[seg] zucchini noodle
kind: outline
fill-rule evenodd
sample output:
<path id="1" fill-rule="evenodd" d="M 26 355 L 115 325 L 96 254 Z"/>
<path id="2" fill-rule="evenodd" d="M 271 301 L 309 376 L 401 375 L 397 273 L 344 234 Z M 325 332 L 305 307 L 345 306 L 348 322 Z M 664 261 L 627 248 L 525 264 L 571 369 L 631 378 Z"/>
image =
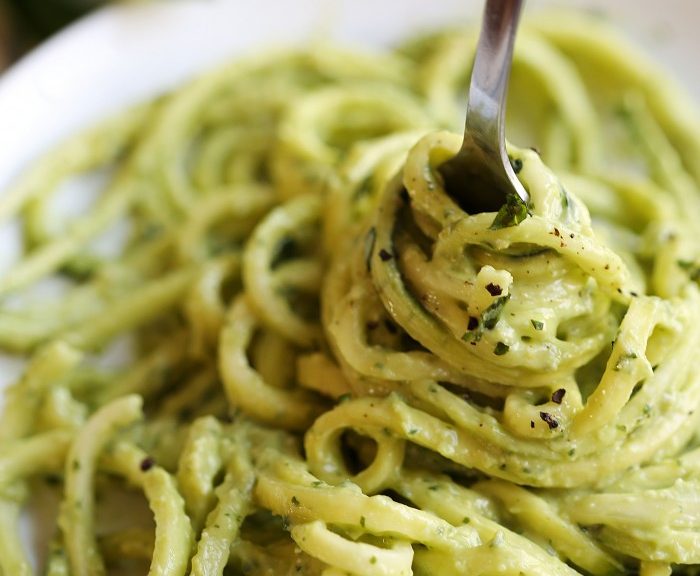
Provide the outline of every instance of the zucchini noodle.
<path id="1" fill-rule="evenodd" d="M 546 13 L 524 24 L 514 58 L 508 117 L 509 157 L 531 200 L 526 205 L 511 197 L 498 213 L 467 214 L 443 189 L 438 166 L 456 153 L 476 30 L 445 30 L 410 41 L 389 54 L 368 54 L 325 46 L 242 59 L 78 135 L 43 158 L 0 198 L 0 219 L 22 223 L 26 252 L 0 279 L 0 347 L 27 359 L 24 375 L 6 390 L 0 430 L 0 576 L 31 575 L 38 569 L 47 575 L 98 576 L 102 574 L 390 576 L 467 574 L 489 576 L 697 574 L 700 563 L 700 171 L 700 115 L 673 80 L 598 18 Z M 41 493 L 60 499 L 57 516 L 42 519 L 46 550 L 25 549 L 19 519 Z M 82 211 L 63 218 L 54 210 L 71 184 L 98 175 L 95 200 Z M 109 252 L 99 248 L 114 230 L 122 230 Z"/>

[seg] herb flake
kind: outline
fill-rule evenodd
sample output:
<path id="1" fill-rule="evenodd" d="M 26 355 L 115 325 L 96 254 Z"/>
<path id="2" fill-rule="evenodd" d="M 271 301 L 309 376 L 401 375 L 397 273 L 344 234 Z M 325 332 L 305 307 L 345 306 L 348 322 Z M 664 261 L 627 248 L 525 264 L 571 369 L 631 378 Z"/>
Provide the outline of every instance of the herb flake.
<path id="1" fill-rule="evenodd" d="M 499 341 L 496 345 L 494 349 L 494 354 L 498 356 L 500 356 L 504 355 L 509 351 L 509 347 L 508 345 L 504 343 Z"/>
<path id="2" fill-rule="evenodd" d="M 491 305 L 482 313 L 481 318 L 477 319 L 473 317 L 469 318 L 467 330 L 462 337 L 463 341 L 475 343 L 481 340 L 485 330 L 492 330 L 496 325 L 502 313 L 503 309 L 510 298 L 509 294 L 495 299 Z"/>
<path id="3" fill-rule="evenodd" d="M 527 204 L 514 191 L 506 195 L 506 202 L 502 205 L 489 228 L 492 230 L 496 230 L 504 228 L 516 226 L 526 219 L 529 215 L 529 210 Z"/>

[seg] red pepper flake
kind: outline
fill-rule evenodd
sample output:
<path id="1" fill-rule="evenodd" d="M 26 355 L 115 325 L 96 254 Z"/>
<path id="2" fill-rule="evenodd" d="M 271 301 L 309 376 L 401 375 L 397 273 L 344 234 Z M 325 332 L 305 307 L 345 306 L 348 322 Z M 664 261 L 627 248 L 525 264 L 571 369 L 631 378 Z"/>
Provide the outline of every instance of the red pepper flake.
<path id="1" fill-rule="evenodd" d="M 485 288 L 491 296 L 499 296 L 502 294 L 503 290 L 501 286 L 493 283 L 488 283 Z"/>
<path id="2" fill-rule="evenodd" d="M 552 402 L 556 403 L 557 404 L 561 404 L 562 401 L 566 393 L 566 391 L 564 388 L 560 388 L 552 393 L 551 398 Z"/>
<path id="3" fill-rule="evenodd" d="M 140 470 L 144 472 L 148 471 L 155 466 L 155 460 L 151 457 L 150 456 L 143 459 L 140 464 Z"/>
<path id="4" fill-rule="evenodd" d="M 559 423 L 554 416 L 547 412 L 539 412 L 540 417 L 548 426 L 550 430 L 558 428 Z"/>

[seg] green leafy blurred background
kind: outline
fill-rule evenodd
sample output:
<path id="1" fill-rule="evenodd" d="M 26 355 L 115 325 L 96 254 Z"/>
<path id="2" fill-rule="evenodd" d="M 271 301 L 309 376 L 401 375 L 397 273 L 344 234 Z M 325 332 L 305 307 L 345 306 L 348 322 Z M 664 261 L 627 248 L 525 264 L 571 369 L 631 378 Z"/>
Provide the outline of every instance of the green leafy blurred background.
<path id="1" fill-rule="evenodd" d="M 0 71 L 4 70 L 14 61 L 33 46 L 77 18 L 107 3 L 107 0 L 0 0 Z"/>

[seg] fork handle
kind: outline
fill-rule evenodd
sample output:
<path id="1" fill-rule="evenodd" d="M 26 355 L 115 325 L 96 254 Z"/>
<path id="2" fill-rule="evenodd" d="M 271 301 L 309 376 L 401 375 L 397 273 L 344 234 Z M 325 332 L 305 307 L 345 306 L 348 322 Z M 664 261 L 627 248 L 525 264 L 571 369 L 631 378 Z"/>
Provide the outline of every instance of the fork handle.
<path id="1" fill-rule="evenodd" d="M 494 156 L 506 155 L 505 146 L 505 107 L 510 69 L 517 28 L 523 0 L 486 0 L 481 31 L 473 68 L 469 92 L 465 132 L 469 132 L 483 150 L 491 152 Z"/>

